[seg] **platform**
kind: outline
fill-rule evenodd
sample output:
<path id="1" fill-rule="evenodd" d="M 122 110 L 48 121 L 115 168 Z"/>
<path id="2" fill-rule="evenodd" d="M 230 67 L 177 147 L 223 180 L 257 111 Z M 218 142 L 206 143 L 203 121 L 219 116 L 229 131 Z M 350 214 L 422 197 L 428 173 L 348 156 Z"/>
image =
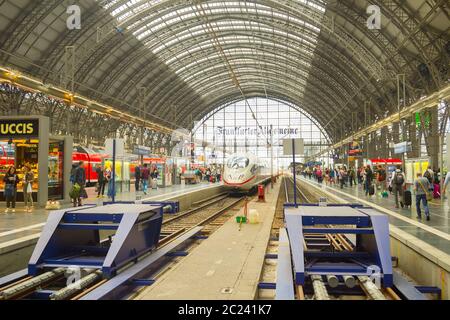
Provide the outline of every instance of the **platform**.
<path id="1" fill-rule="evenodd" d="M 395 208 L 395 203 L 394 196 L 390 194 L 388 198 L 383 198 L 377 194 L 370 197 L 365 195 L 362 185 L 355 186 L 351 187 L 347 186 L 342 189 L 337 185 L 327 186 L 324 183 L 320 184 L 313 180 L 300 178 L 302 180 L 323 188 L 323 189 L 331 192 L 337 196 L 352 203 L 358 203 L 371 206 L 389 215 L 389 220 L 390 224 L 411 235 L 450 255 L 450 217 L 449 213 L 450 209 L 446 201 L 442 201 L 438 199 L 430 202 L 430 209 L 431 221 L 426 221 L 423 214 L 422 220 L 418 220 L 415 205 L 414 193 L 413 196 L 413 203 L 411 208 Z"/>
<path id="2" fill-rule="evenodd" d="M 273 189 L 266 193 L 266 203 L 260 203 L 253 201 L 249 203 L 249 209 L 256 209 L 260 213 L 261 223 L 257 224 L 244 224 L 240 232 L 235 217 L 232 218 L 205 240 L 186 257 L 158 279 L 156 283 L 139 294 L 136 299 L 143 300 L 175 300 L 179 299 L 208 300 L 251 300 L 255 298 L 268 243 L 280 188 L 280 184 L 276 184 Z M 243 209 L 238 213 L 242 214 Z"/>
<path id="3" fill-rule="evenodd" d="M 28 247 L 35 244 L 46 221 L 50 212 L 44 209 L 36 209 L 31 213 L 26 213 L 22 203 L 17 203 L 16 213 L 5 213 L 0 210 L 0 255 L 22 248 Z M 205 183 L 197 185 L 176 185 L 155 190 L 150 189 L 147 195 L 140 194 L 143 200 L 167 200 L 175 198 L 200 191 L 216 188 L 222 185 L 218 183 Z M 125 192 L 127 193 L 118 194 L 116 200 L 119 201 L 125 201 L 136 200 L 136 192 Z M 9 258 L 11 259 L 26 260 L 22 255 L 28 258 L 31 254 L 33 248 L 31 247 Z M 95 197 L 90 197 L 83 202 L 83 204 L 93 204 L 102 205 L 108 198 L 99 199 Z M 9 268 L 3 268 L 3 262 L 0 265 L 0 276 L 15 271 Z M 66 204 L 61 208 L 70 208 L 71 204 Z"/>

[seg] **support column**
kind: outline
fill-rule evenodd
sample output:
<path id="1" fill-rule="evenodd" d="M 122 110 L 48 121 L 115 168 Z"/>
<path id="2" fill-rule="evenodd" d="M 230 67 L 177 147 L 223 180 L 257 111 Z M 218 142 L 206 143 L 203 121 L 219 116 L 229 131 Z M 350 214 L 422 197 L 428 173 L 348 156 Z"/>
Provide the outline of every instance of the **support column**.
<path id="1" fill-rule="evenodd" d="M 420 146 L 419 141 L 417 137 L 417 126 L 415 116 L 414 114 L 410 120 L 408 128 L 409 134 L 409 141 L 411 142 L 412 150 L 412 151 L 408 153 L 408 158 L 415 158 L 419 157 L 419 150 Z"/>
<path id="2" fill-rule="evenodd" d="M 431 119 L 430 124 L 428 141 L 429 149 L 430 165 L 435 172 L 439 167 L 439 152 L 440 148 L 439 135 L 439 131 L 438 110 L 438 106 L 431 108 L 430 112 L 431 114 Z"/>
<path id="3" fill-rule="evenodd" d="M 388 131 L 387 127 L 383 127 L 381 130 L 380 141 L 379 145 L 380 147 L 380 151 L 381 157 L 386 158 L 390 157 L 389 156 L 388 136 Z"/>

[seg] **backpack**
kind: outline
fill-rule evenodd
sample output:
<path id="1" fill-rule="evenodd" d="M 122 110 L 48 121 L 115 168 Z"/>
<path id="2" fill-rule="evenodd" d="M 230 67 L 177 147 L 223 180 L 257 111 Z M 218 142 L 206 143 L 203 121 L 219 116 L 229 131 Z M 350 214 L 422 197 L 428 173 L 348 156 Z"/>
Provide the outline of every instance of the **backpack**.
<path id="1" fill-rule="evenodd" d="M 403 173 L 399 172 L 400 173 L 396 173 L 394 180 L 394 183 L 397 185 L 403 185 L 404 182 L 404 180 L 405 182 Z"/>
<path id="2" fill-rule="evenodd" d="M 379 173 L 378 181 L 380 181 L 381 182 L 386 180 L 386 172 L 383 170 L 382 169 Z"/>

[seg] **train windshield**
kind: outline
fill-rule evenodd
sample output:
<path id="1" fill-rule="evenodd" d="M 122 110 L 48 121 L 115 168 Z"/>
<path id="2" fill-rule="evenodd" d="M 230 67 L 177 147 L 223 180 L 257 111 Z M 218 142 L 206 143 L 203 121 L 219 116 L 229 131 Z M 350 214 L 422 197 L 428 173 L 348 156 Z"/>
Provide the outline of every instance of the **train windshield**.
<path id="1" fill-rule="evenodd" d="M 227 164 L 228 168 L 233 169 L 238 169 L 245 168 L 249 165 L 250 161 L 248 158 L 240 156 L 237 156 L 230 159 Z"/>

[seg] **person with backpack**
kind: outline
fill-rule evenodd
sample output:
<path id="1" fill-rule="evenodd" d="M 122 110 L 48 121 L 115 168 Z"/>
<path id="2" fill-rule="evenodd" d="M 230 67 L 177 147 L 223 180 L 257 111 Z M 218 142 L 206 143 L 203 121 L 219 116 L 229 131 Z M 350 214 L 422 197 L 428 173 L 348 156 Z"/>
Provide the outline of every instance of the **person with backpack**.
<path id="1" fill-rule="evenodd" d="M 86 173 L 84 167 L 84 162 L 80 161 L 74 173 L 74 186 L 78 186 L 79 191 L 74 194 L 73 203 L 74 207 L 78 206 L 82 206 L 82 202 L 81 198 L 86 196 L 85 186 L 86 184 Z"/>
<path id="2" fill-rule="evenodd" d="M 141 171 L 141 176 L 143 188 L 143 192 L 145 195 L 147 194 L 149 178 L 150 176 L 150 171 L 148 167 L 148 164 L 144 164 L 144 166 Z"/>
<path id="3" fill-rule="evenodd" d="M 399 195 L 400 197 L 400 204 L 403 209 L 404 205 L 404 201 L 403 201 L 405 196 L 404 191 L 404 186 L 406 181 L 404 174 L 399 166 L 393 174 L 393 176 L 391 180 L 392 192 L 394 193 L 395 199 L 395 207 L 399 209 Z"/>
<path id="4" fill-rule="evenodd" d="M 416 196 L 416 203 L 417 219 L 421 219 L 421 207 L 420 203 L 422 202 L 423 204 L 427 222 L 428 221 L 430 221 L 430 212 L 428 204 L 428 199 L 431 198 L 430 188 L 431 190 L 431 184 L 427 178 L 423 177 L 421 173 L 417 173 L 417 178 L 414 183 L 414 188 Z"/>

